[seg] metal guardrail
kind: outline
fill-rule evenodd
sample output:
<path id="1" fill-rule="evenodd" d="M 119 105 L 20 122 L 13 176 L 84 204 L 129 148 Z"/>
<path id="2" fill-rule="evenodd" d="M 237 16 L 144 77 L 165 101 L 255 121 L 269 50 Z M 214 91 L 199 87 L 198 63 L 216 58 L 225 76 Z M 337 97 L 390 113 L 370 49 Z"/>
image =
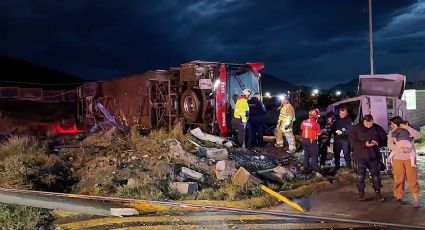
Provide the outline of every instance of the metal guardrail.
<path id="1" fill-rule="evenodd" d="M 31 194 L 44 196 L 53 198 L 56 197 L 68 198 L 82 200 L 105 201 L 114 202 L 132 207 L 145 204 L 172 207 L 204 210 L 221 211 L 225 211 L 229 212 L 251 214 L 276 216 L 309 220 L 326 221 L 332 221 L 346 223 L 360 224 L 378 227 L 393 227 L 399 229 L 425 229 L 425 226 L 421 226 L 404 224 L 359 220 L 343 218 L 321 216 L 297 213 L 278 211 L 255 210 L 238 208 L 203 205 L 178 202 L 164 201 L 141 200 L 112 197 L 94 196 L 87 195 L 71 194 L 47 192 L 24 190 L 0 188 L 0 192 L 14 193 L 18 196 L 24 194 Z"/>

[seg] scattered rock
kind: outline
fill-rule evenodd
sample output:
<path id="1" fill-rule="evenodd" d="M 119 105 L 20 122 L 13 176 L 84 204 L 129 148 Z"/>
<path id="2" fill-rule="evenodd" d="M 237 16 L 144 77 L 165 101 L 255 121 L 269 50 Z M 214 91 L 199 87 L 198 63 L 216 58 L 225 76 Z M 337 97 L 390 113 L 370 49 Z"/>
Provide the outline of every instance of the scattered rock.
<path id="1" fill-rule="evenodd" d="M 295 177 L 294 173 L 288 168 L 286 167 L 278 166 L 274 168 L 273 167 L 273 172 L 279 175 L 281 175 L 282 178 L 286 178 L 291 179 Z"/>
<path id="2" fill-rule="evenodd" d="M 236 173 L 236 161 L 222 160 L 217 162 L 215 171 L 217 179 L 221 180 L 225 180 L 232 176 Z"/>
<path id="3" fill-rule="evenodd" d="M 230 148 L 233 147 L 232 143 L 224 138 L 208 134 L 202 132 L 200 128 L 197 128 L 192 130 L 189 132 L 197 138 L 201 140 L 207 141 L 219 144 L 225 146 L 226 148 Z"/>
<path id="4" fill-rule="evenodd" d="M 261 177 L 266 180 L 268 180 L 272 182 L 284 183 L 283 182 L 283 181 L 285 178 L 283 174 L 276 173 L 272 171 L 270 172 L 268 172 L 261 174 Z"/>
<path id="5" fill-rule="evenodd" d="M 181 170 L 181 174 L 182 174 L 181 176 L 186 178 L 198 180 L 202 181 L 204 179 L 204 175 L 203 174 L 190 169 L 186 167 L 182 167 Z"/>
<path id="6" fill-rule="evenodd" d="M 174 139 L 168 139 L 164 141 L 169 147 L 169 152 L 174 159 L 181 162 L 187 166 L 190 167 L 192 166 L 196 168 L 200 169 L 204 171 L 209 171 L 209 168 L 207 162 L 200 161 L 197 157 L 190 153 L 185 151 L 182 147 L 180 142 L 178 140 Z"/>
<path id="7" fill-rule="evenodd" d="M 216 160 L 217 161 L 224 160 L 228 160 L 228 153 L 227 149 L 212 148 L 198 147 L 198 151 L 202 154 L 201 155 L 205 156 L 210 159 Z"/>
<path id="8" fill-rule="evenodd" d="M 254 176 L 248 171 L 245 168 L 241 167 L 240 167 L 238 171 L 236 173 L 232 178 L 232 182 L 235 184 L 240 185 L 252 184 L 257 185 L 261 183 L 261 180 L 258 178 Z"/>
<path id="9" fill-rule="evenodd" d="M 182 194 L 186 194 L 186 195 L 194 193 L 198 191 L 198 183 L 196 182 L 174 182 L 170 184 L 170 188 Z"/>

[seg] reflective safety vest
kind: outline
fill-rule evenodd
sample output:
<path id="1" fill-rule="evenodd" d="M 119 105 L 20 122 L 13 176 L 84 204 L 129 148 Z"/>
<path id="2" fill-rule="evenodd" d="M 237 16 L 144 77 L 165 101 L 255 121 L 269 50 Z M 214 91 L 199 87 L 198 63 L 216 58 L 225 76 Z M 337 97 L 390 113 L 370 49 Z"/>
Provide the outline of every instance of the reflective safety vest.
<path id="1" fill-rule="evenodd" d="M 315 140 L 317 140 L 319 134 L 321 130 L 320 131 L 320 126 L 314 118 L 310 118 L 305 120 L 301 123 L 301 129 L 302 135 L 301 133 L 302 138 L 309 139 L 312 141 Z"/>
<path id="2" fill-rule="evenodd" d="M 280 107 L 279 121 L 285 122 L 289 120 L 291 122 L 295 120 L 295 114 L 294 109 L 292 105 L 288 103 L 289 104 L 285 104 Z"/>
<path id="3" fill-rule="evenodd" d="M 234 118 L 238 118 L 242 119 L 242 122 L 247 122 L 247 115 L 249 111 L 249 107 L 247 98 L 244 96 L 239 96 L 236 102 L 234 113 Z"/>

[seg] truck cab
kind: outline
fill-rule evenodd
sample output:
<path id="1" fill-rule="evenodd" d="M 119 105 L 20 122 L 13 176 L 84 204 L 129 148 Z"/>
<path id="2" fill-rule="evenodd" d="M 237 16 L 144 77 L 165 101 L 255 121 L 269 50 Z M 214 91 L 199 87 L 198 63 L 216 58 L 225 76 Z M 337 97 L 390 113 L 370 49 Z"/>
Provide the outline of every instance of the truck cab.
<path id="1" fill-rule="evenodd" d="M 347 106 L 353 118 L 355 124 L 359 123 L 361 119 L 364 115 L 371 114 L 374 118 L 374 122 L 383 127 L 386 132 L 389 128 L 389 119 L 395 116 L 399 116 L 405 119 L 407 118 L 406 102 L 401 99 L 405 88 L 406 76 L 399 74 L 379 74 L 375 75 L 359 75 L 358 90 L 357 96 L 337 102 L 328 106 L 327 111 L 338 114 L 337 108 L 342 105 Z"/>

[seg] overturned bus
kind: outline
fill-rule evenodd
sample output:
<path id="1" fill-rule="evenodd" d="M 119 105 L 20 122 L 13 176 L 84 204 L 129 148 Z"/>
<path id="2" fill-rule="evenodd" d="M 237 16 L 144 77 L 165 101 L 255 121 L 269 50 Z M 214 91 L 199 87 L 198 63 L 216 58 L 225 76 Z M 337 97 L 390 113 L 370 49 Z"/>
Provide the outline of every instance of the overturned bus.
<path id="1" fill-rule="evenodd" d="M 378 74 L 374 75 L 360 75 L 358 85 L 358 96 L 337 102 L 328 106 L 327 112 L 336 112 L 339 106 L 343 105 L 347 107 L 352 114 L 355 125 L 358 123 L 364 115 L 371 114 L 374 118 L 374 122 L 378 124 L 388 131 L 389 127 L 389 119 L 395 116 L 399 116 L 406 120 L 407 117 L 406 102 L 401 99 L 405 88 L 406 76 L 398 74 Z"/>
<path id="2" fill-rule="evenodd" d="M 112 80 L 85 83 L 77 89 L 78 110 L 77 119 L 82 125 L 91 126 L 97 122 L 101 122 L 107 119 L 99 107 L 104 107 L 117 122 L 127 126 L 136 126 L 148 130 L 156 128 L 169 128 L 178 121 L 187 126 L 201 127 L 204 131 L 225 136 L 229 135 L 231 115 L 235 105 L 235 100 L 244 88 L 248 88 L 255 92 L 261 92 L 260 85 L 260 75 L 258 71 L 265 66 L 261 63 L 248 63 L 242 64 L 200 61 L 191 61 L 178 67 L 167 70 L 150 71 L 145 73 L 127 76 Z"/>

